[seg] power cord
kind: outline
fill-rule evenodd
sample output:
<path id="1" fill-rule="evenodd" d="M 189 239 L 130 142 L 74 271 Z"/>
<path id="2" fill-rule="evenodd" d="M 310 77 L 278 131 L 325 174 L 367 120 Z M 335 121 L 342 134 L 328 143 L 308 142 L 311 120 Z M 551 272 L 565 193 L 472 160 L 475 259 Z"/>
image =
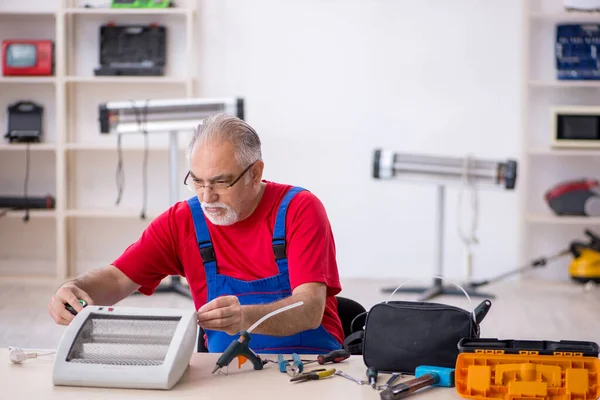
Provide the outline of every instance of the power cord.
<path id="1" fill-rule="evenodd" d="M 148 104 L 149 100 L 147 99 L 143 108 L 141 111 L 136 107 L 134 101 L 130 99 L 135 116 L 139 131 L 144 135 L 144 153 L 142 178 L 143 182 L 143 190 L 142 209 L 140 214 L 140 218 L 145 221 L 146 217 L 148 184 L 147 172 L 149 153 L 149 143 L 148 132 L 146 128 L 148 113 Z M 119 131 L 117 139 L 117 148 L 118 158 L 116 176 L 117 192 L 118 190 L 116 205 L 119 205 L 124 191 L 125 181 L 123 163 L 122 140 L 122 133 Z"/>
<path id="2" fill-rule="evenodd" d="M 469 154 L 463 161 L 463 184 L 459 190 L 457 206 L 457 226 L 458 234 L 465 247 L 466 252 L 465 267 L 466 283 L 470 283 L 472 274 L 473 255 L 472 248 L 474 245 L 478 244 L 478 240 L 476 236 L 476 232 L 478 225 L 478 217 L 479 209 L 478 192 L 471 172 L 473 160 Z M 461 226 L 463 193 L 468 190 L 471 194 L 471 207 L 472 217 L 469 231 L 465 232 Z"/>
<path id="3" fill-rule="evenodd" d="M 123 166 L 122 141 L 122 133 L 119 132 L 117 138 L 117 152 L 118 158 L 116 174 L 117 196 L 115 205 L 118 206 L 122 198 L 124 188 L 125 180 Z"/>
<path id="4" fill-rule="evenodd" d="M 25 169 L 24 190 L 25 210 L 25 214 L 23 220 L 25 223 L 29 221 L 30 217 L 29 210 L 28 187 L 30 171 L 30 144 L 28 141 L 26 144 L 26 162 Z M 11 208 L 7 208 L 0 211 L 0 218 L 6 216 L 7 212 L 18 210 L 21 208 L 17 207 L 13 207 Z"/>
<path id="5" fill-rule="evenodd" d="M 148 108 L 148 101 L 147 99 L 144 108 L 144 114 L 143 112 L 144 120 L 144 127 L 143 131 L 145 142 L 144 154 L 143 167 L 143 206 L 141 214 L 141 219 L 146 219 L 147 200 L 148 190 L 148 172 L 149 144 L 149 140 L 147 128 Z"/>
<path id="6" fill-rule="evenodd" d="M 20 348 L 9 347 L 9 357 L 10 361 L 14 364 L 21 364 L 28 359 L 51 355 L 57 353 L 54 350 L 45 352 L 33 351 L 30 350 L 26 351 L 24 349 Z"/>
<path id="7" fill-rule="evenodd" d="M 25 214 L 23 218 L 24 223 L 29 221 L 29 211 L 28 188 L 30 168 L 30 144 L 31 143 L 27 142 L 26 147 L 26 161 L 25 178 L 24 187 L 25 209 Z"/>
<path id="8" fill-rule="evenodd" d="M 137 122 L 139 131 L 144 135 L 144 140 L 145 144 L 144 149 L 143 170 L 142 174 L 143 188 L 143 201 L 142 210 L 140 214 L 140 218 L 144 221 L 147 217 L 146 213 L 147 203 L 147 193 L 148 189 L 147 174 L 147 170 L 149 151 L 149 143 L 148 132 L 146 128 L 147 124 L 148 110 L 148 104 L 149 100 L 147 99 L 144 106 L 142 110 L 142 115 L 140 115 L 139 109 L 135 107 L 133 100 L 131 100 L 133 109 L 136 117 L 136 122 Z"/>

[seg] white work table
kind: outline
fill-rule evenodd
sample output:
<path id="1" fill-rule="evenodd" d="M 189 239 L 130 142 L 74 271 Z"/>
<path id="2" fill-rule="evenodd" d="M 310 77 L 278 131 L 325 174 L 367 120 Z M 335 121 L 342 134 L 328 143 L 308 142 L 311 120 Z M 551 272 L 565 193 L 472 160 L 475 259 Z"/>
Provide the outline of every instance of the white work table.
<path id="1" fill-rule="evenodd" d="M 263 370 L 254 371 L 250 362 L 246 362 L 239 370 L 237 366 L 237 359 L 233 360 L 228 369 L 224 368 L 222 373 L 211 374 L 219 355 L 215 353 L 194 353 L 189 366 L 182 378 L 171 390 L 116 389 L 56 386 L 52 384 L 53 355 L 26 360 L 23 364 L 17 365 L 10 362 L 7 349 L 3 348 L 0 352 L 0 399 L 31 399 L 40 400 L 54 398 L 63 400 L 121 399 L 192 399 L 196 400 L 213 399 L 293 399 L 306 400 L 357 399 L 380 399 L 380 392 L 367 385 L 361 385 L 340 376 L 333 376 L 321 380 L 296 383 L 289 383 L 291 376 L 280 372 L 276 364 L 268 363 Z M 366 380 L 365 367 L 362 356 L 353 356 L 341 363 L 323 366 L 313 363 L 306 366 L 307 370 L 326 367 L 333 367 L 360 379 Z M 408 398 L 421 399 L 460 399 L 454 388 L 427 388 L 413 394 Z M 389 377 L 388 373 L 379 375 L 378 384 L 383 385 Z M 276 355 L 263 355 L 263 359 L 276 360 Z M 397 380 L 396 383 L 413 378 L 406 376 Z M 315 357 L 302 354 L 302 359 L 314 359 Z"/>

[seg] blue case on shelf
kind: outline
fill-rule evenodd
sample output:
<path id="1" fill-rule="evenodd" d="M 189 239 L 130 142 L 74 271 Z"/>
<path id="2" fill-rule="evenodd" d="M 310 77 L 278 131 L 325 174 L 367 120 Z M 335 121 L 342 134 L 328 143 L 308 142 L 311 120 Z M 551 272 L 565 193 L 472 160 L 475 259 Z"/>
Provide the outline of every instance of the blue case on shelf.
<path id="1" fill-rule="evenodd" d="M 558 24 L 556 31 L 556 41 L 555 50 L 557 74 L 557 79 L 562 80 L 600 80 L 600 67 L 598 50 L 600 50 L 600 24 Z"/>

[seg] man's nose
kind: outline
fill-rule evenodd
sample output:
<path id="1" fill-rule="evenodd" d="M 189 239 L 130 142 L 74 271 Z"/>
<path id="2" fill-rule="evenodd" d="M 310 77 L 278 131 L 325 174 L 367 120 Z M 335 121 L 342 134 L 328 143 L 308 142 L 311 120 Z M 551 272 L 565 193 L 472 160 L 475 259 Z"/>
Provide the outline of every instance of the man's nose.
<path id="1" fill-rule="evenodd" d="M 211 203 L 215 201 L 218 197 L 218 196 L 210 186 L 207 186 L 203 189 L 201 198 L 202 202 L 207 203 Z"/>

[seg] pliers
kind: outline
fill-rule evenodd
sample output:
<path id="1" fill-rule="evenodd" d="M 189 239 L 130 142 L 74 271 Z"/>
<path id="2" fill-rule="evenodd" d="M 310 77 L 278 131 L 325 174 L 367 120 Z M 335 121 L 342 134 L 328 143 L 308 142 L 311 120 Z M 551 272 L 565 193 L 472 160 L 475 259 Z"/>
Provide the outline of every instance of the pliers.
<path id="1" fill-rule="evenodd" d="M 293 363 L 290 365 L 289 361 L 284 358 L 283 354 L 279 354 L 277 363 L 278 363 L 280 371 L 281 373 L 287 372 L 289 376 L 295 377 L 302 373 L 304 368 L 304 364 L 297 353 L 292 353 Z"/>
<path id="2" fill-rule="evenodd" d="M 290 382 L 303 382 L 311 380 L 317 380 L 332 376 L 335 374 L 336 370 L 335 368 L 327 369 L 318 369 L 305 373 L 299 375 L 290 379 Z"/>

